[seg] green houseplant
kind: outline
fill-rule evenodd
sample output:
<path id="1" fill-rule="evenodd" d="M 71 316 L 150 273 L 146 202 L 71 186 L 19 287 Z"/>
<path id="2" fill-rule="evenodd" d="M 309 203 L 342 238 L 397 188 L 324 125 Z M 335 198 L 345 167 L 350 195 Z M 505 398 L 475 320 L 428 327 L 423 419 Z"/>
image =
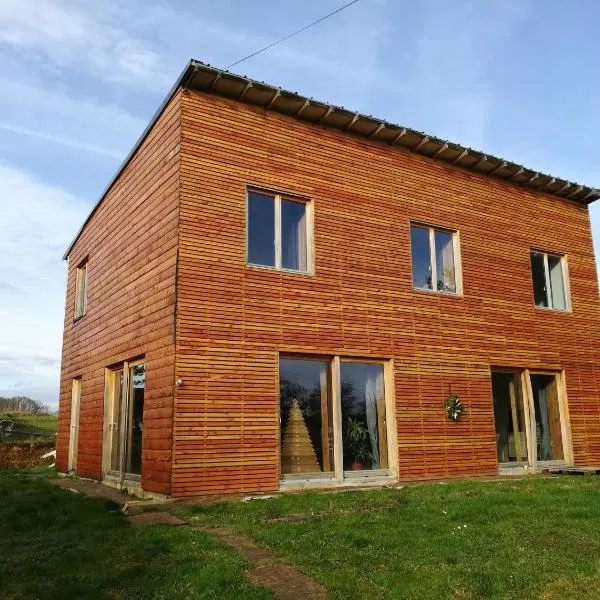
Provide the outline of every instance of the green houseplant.
<path id="1" fill-rule="evenodd" d="M 371 459 L 371 454 L 368 429 L 364 423 L 357 418 L 349 417 L 346 423 L 346 445 L 353 460 L 352 465 L 352 470 L 361 470 L 365 464 Z"/>

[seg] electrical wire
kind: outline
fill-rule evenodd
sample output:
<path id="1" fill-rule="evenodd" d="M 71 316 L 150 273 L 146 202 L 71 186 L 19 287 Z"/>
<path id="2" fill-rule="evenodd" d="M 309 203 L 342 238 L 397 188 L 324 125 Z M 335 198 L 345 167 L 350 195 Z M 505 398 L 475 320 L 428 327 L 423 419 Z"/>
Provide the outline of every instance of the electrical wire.
<path id="1" fill-rule="evenodd" d="M 361 0 L 352 0 L 352 1 L 344 5 L 330 13 L 322 17 L 294 32 L 289 34 L 262 48 L 234 62 L 225 68 L 228 69 L 241 63 L 291 38 L 301 33 L 340 12 Z"/>

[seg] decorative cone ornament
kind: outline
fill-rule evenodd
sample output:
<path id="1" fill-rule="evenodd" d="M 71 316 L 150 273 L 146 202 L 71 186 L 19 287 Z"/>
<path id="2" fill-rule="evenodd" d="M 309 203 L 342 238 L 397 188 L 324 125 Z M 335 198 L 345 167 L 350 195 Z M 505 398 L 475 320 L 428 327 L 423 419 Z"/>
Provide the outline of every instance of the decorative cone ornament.
<path id="1" fill-rule="evenodd" d="M 310 438 L 309 432 L 301 412 L 299 404 L 297 400 L 293 398 L 290 410 L 289 418 L 284 431 L 282 447 L 282 472 L 286 474 L 320 472 L 320 468 L 313 445 Z"/>

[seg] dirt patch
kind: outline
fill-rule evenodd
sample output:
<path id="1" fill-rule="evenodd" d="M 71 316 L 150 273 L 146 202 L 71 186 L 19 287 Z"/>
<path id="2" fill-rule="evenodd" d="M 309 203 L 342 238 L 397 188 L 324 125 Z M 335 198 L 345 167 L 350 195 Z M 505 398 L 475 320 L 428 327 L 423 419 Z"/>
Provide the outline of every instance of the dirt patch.
<path id="1" fill-rule="evenodd" d="M 325 600 L 327 596 L 325 589 L 319 584 L 290 566 L 285 564 L 272 564 L 274 565 L 260 566 L 248 572 L 248 576 L 251 581 L 266 586 L 281 600 Z"/>
<path id="2" fill-rule="evenodd" d="M 268 587 L 280 600 L 323 600 L 327 598 L 326 590 L 319 584 L 310 578 L 304 575 L 275 555 L 270 549 L 256 545 L 252 540 L 227 528 L 204 529 L 208 533 L 217 537 L 224 543 L 232 547 L 256 566 L 247 573 L 249 579 L 256 583 Z"/>
<path id="3" fill-rule="evenodd" d="M 181 519 L 167 512 L 145 512 L 133 515 L 129 519 L 132 526 L 137 527 L 158 524 L 163 524 L 175 526 L 186 525 L 187 523 Z"/>
<path id="4" fill-rule="evenodd" d="M 57 486 L 74 492 L 81 493 L 87 496 L 97 498 L 101 498 L 113 501 L 120 505 L 124 505 L 129 496 L 114 488 L 104 485 L 92 480 L 80 479 L 72 479 L 67 477 L 48 480 L 49 482 Z"/>
<path id="5" fill-rule="evenodd" d="M 23 442 L 11 444 L 4 443 L 0 443 L 0 469 L 19 469 L 51 465 L 54 461 L 53 457 L 42 459 L 42 456 L 55 448 L 55 441 L 49 441 L 47 442 Z"/>

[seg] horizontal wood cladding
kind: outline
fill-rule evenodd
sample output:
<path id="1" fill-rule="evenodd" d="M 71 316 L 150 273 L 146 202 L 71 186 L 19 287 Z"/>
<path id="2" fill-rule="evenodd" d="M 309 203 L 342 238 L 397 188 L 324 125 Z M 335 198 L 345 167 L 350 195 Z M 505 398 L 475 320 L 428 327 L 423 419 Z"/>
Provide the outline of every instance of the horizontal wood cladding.
<path id="1" fill-rule="evenodd" d="M 57 466 L 61 471 L 67 468 L 72 377 L 82 377 L 79 444 L 77 473 L 95 478 L 101 477 L 104 410 L 105 367 L 142 355 L 146 366 L 142 468 L 143 488 L 153 491 L 170 494 L 173 400 L 175 291 L 177 251 L 179 176 L 180 105 L 178 94 L 169 104 L 136 154 L 106 195 L 74 246 L 69 256 L 57 450 Z M 73 322 L 75 268 L 84 256 L 89 256 L 87 314 L 77 322 Z"/>
<path id="2" fill-rule="evenodd" d="M 185 383 L 176 390 L 173 453 L 172 494 L 188 495 L 277 489 L 279 457 L 278 352 L 394 358 L 399 471 L 401 478 L 427 478 L 465 474 L 491 474 L 498 470 L 489 366 L 565 369 L 575 458 L 578 464 L 600 464 L 600 379 L 597 333 L 600 324 L 597 281 L 587 209 L 583 206 L 466 171 L 398 149 L 217 97 L 188 91 L 181 95 L 180 211 L 176 373 Z M 310 198 L 314 205 L 315 272 L 313 277 L 245 266 L 246 184 L 284 190 Z M 411 219 L 460 231 L 464 296 L 452 297 L 412 290 L 409 235 Z M 529 253 L 533 247 L 567 254 L 573 311 L 561 313 L 534 308 Z M 452 423 L 445 416 L 443 401 L 450 389 L 461 397 L 467 409 L 460 422 Z"/>

